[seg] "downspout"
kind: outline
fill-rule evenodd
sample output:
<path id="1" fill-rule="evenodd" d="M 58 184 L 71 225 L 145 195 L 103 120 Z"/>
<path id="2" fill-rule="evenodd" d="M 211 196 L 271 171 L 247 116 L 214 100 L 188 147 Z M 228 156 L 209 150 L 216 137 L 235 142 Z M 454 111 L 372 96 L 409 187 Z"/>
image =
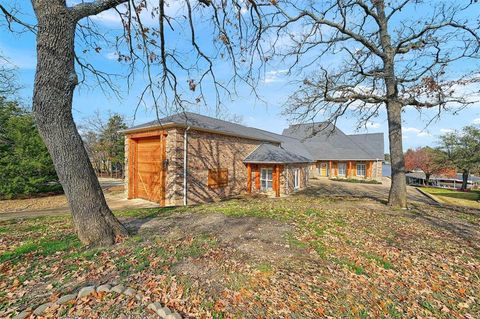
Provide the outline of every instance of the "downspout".
<path id="1" fill-rule="evenodd" d="M 189 126 L 185 129 L 184 134 L 184 141 L 183 139 L 184 147 L 184 153 L 183 174 L 183 205 L 187 207 L 187 186 L 188 162 L 187 158 L 188 144 L 188 131 L 191 127 Z"/>

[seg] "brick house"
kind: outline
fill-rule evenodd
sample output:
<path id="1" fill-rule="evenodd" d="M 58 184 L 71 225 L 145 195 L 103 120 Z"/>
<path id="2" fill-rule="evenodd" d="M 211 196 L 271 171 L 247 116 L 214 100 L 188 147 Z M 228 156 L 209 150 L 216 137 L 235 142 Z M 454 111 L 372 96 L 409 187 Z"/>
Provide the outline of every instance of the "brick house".
<path id="1" fill-rule="evenodd" d="M 327 160 L 317 156 L 314 139 L 321 135 L 298 137 L 298 127 L 289 127 L 282 135 L 197 114 L 185 112 L 133 127 L 124 130 L 126 163 L 125 175 L 128 198 L 142 198 L 159 203 L 164 206 L 194 204 L 218 200 L 247 193 L 265 193 L 272 196 L 283 196 L 304 188 L 308 185 L 309 178 L 319 170 L 313 169 L 325 161 L 330 165 L 327 176 L 331 176 L 335 169 L 334 162 L 337 162 L 337 172 L 342 159 L 332 157 Z M 356 178 L 378 178 L 378 164 L 372 155 L 368 158 L 348 158 L 349 165 L 366 164 L 364 177 L 356 173 Z M 370 134 L 366 134 L 350 146 L 360 148 L 367 146 Z M 304 133 L 309 133 L 305 127 L 300 127 Z M 381 147 L 383 155 L 383 134 L 380 134 L 382 139 Z"/>
<path id="2" fill-rule="evenodd" d="M 314 162 L 310 167 L 310 177 L 357 178 L 374 179 L 379 180 L 382 176 L 382 166 L 384 155 L 384 138 L 383 133 L 363 134 L 348 135 L 344 133 L 339 129 L 331 124 L 332 123 L 317 123 L 293 125 L 283 131 L 282 134 L 300 140 L 304 146 L 309 152 Z"/>

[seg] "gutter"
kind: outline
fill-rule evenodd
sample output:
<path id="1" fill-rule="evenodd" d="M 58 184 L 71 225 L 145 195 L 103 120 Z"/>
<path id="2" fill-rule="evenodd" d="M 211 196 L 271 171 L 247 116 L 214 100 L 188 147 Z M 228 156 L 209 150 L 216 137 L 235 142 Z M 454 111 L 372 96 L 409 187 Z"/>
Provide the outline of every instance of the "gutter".
<path id="1" fill-rule="evenodd" d="M 188 130 L 190 129 L 190 125 L 185 129 L 184 133 L 184 137 L 183 141 L 184 145 L 184 149 L 183 178 L 183 205 L 187 207 L 187 198 L 188 192 L 187 194 L 188 188 L 187 182 L 188 166 L 188 161 L 187 157 L 188 151 Z"/>

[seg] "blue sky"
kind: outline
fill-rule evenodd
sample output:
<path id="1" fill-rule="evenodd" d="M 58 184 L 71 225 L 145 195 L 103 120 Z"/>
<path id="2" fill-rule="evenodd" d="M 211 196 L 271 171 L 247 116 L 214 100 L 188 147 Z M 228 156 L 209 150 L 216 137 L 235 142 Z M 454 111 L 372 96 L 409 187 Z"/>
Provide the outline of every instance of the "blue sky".
<path id="1" fill-rule="evenodd" d="M 280 133 L 282 129 L 288 126 L 288 119 L 281 115 L 282 107 L 295 88 L 291 81 L 296 79 L 285 75 L 285 65 L 274 62 L 268 65 L 265 71 L 264 76 L 257 88 L 262 100 L 258 100 L 248 89 L 240 87 L 238 95 L 231 101 L 224 102 L 227 107 L 229 113 L 243 116 L 243 124 Z M 79 87 L 76 92 L 73 107 L 73 113 L 77 124 L 92 116 L 97 111 L 106 116 L 109 112 L 117 112 L 124 115 L 128 124 L 138 124 L 155 118 L 155 113 L 152 108 L 141 106 L 138 110 L 134 120 L 134 113 L 144 79 L 140 71 L 135 84 L 127 94 L 123 81 L 118 83 L 124 92 L 122 98 L 118 99 L 111 95 L 106 95 L 94 85 L 90 87 Z M 437 120 L 425 127 L 431 118 L 436 115 L 436 110 L 420 112 L 411 108 L 406 108 L 403 115 L 404 149 L 408 148 L 435 144 L 436 137 L 448 131 L 472 124 L 480 124 L 480 101 L 456 114 L 445 113 Z M 17 67 L 19 82 L 24 86 L 19 95 L 25 105 L 29 106 L 31 102 L 36 59 L 35 54 L 35 40 L 34 35 L 29 33 L 13 34 L 4 28 L 0 30 L 0 53 L 11 61 Z M 373 119 L 366 129 L 356 130 L 356 120 L 353 116 L 342 118 L 338 123 L 339 128 L 347 133 L 381 132 L 385 133 L 385 149 L 388 153 L 388 140 L 386 115 L 383 111 L 378 117 Z M 90 59 L 104 70 L 115 72 L 122 72 L 126 67 L 115 60 L 114 50 L 105 47 L 99 54 L 91 55 Z M 102 29 L 108 30 L 115 29 L 117 23 L 114 15 L 107 13 L 96 19 Z M 29 1 L 18 1 L 26 19 L 34 21 Z M 201 105 L 191 108 L 192 111 L 209 115 L 214 115 L 214 107 L 206 108 Z M 330 63 L 335 61 L 324 61 Z"/>

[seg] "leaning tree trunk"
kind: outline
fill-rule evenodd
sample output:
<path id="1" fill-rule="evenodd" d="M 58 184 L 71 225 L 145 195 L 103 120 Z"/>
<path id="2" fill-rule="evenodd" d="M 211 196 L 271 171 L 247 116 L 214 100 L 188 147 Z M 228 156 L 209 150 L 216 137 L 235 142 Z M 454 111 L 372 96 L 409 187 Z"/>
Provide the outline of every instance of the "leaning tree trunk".
<path id="1" fill-rule="evenodd" d="M 401 119 L 401 113 L 402 105 L 397 101 L 387 102 L 388 130 L 389 128 L 389 140 L 391 159 L 391 188 L 390 188 L 388 204 L 392 206 L 398 206 L 396 207 L 406 208 L 407 204 L 406 179 L 402 138 Z"/>
<path id="2" fill-rule="evenodd" d="M 462 184 L 461 189 L 462 191 L 466 191 L 468 187 L 468 182 L 469 172 L 468 170 L 464 170 L 462 173 Z"/>
<path id="3" fill-rule="evenodd" d="M 33 108 L 36 124 L 52 158 L 57 173 L 66 195 L 71 210 L 76 231 L 81 242 L 88 245 L 106 245 L 113 244 L 117 236 L 125 236 L 127 232 L 123 225 L 116 219 L 107 205 L 99 183 L 88 157 L 81 138 L 72 117 L 72 106 L 73 92 L 77 82 L 77 78 L 74 67 L 74 41 L 76 24 L 65 5 L 64 0 L 31 0 L 38 20 L 37 47 L 37 66 L 34 85 Z"/>

